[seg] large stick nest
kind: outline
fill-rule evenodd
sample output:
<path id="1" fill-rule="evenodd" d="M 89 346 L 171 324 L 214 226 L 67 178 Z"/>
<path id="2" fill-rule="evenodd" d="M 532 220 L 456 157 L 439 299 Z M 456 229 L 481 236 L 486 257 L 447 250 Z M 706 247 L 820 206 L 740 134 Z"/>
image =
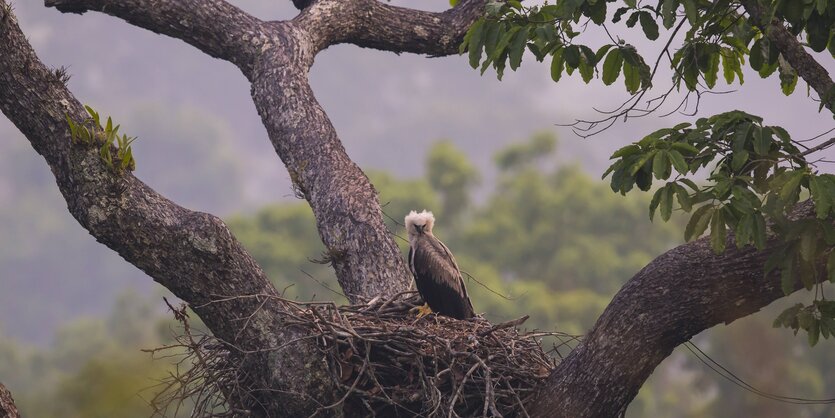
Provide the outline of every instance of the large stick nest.
<path id="1" fill-rule="evenodd" d="M 337 306 L 332 303 L 302 303 L 289 301 L 288 326 L 302 327 L 315 339 L 327 362 L 333 383 L 340 389 L 338 402 L 310 412 L 313 417 L 327 409 L 341 408 L 347 416 L 458 417 L 481 416 L 528 416 L 525 406 L 535 388 L 555 367 L 559 359 L 559 348 L 577 342 L 577 337 L 555 332 L 522 332 L 517 329 L 528 317 L 493 325 L 483 317 L 462 321 L 432 314 L 419 320 L 409 310 L 423 303 L 415 292 L 404 292 L 388 300 L 376 299 L 365 305 Z M 241 377 L 229 349 L 208 336 L 196 338 L 189 329 L 184 307 L 174 312 L 186 328 L 176 344 L 151 351 L 157 353 L 176 348 L 184 348 L 186 353 L 180 364 L 186 368 L 164 383 L 163 390 L 153 401 L 160 415 L 174 412 L 187 402 L 193 417 L 246 415 L 245 411 L 232 410 L 225 401 L 230 396 L 241 399 L 247 396 L 239 382 Z M 544 341 L 551 346 L 544 349 Z"/>

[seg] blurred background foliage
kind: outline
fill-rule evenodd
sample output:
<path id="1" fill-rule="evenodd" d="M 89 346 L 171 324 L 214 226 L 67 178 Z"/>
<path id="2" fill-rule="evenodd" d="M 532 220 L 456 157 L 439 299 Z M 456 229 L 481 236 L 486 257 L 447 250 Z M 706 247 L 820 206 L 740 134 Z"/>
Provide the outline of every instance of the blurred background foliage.
<path id="1" fill-rule="evenodd" d="M 387 223 L 405 253 L 407 246 L 401 220 L 409 210 L 433 209 L 437 217 L 435 232 L 454 251 L 463 270 L 474 278 L 466 280 L 476 310 L 495 322 L 530 314 L 526 328 L 556 330 L 574 334 L 584 334 L 622 284 L 657 255 L 682 242 L 683 220 L 652 224 L 647 217 L 648 194 L 616 195 L 606 183 L 589 176 L 578 166 L 559 161 L 557 143 L 552 133 L 543 132 L 499 151 L 494 160 L 499 175 L 494 188 L 479 196 L 480 171 L 452 141 L 439 141 L 427 152 L 425 177 L 401 178 L 383 171 L 369 171 L 387 217 Z M 162 309 L 161 296 L 127 292 L 117 298 L 109 315 L 76 320 L 62 327 L 44 347 L 0 337 L 0 380 L 10 387 L 27 417 L 147 417 L 153 413 L 149 403 L 158 388 L 154 385 L 177 367 L 169 359 L 153 360 L 142 349 L 168 344 L 178 328 Z M 788 396 L 827 397 L 835 386 L 835 354 L 826 341 L 812 349 L 785 331 L 770 328 L 774 312 L 766 312 L 699 335 L 694 342 L 755 387 Z M 288 201 L 228 217 L 228 224 L 288 298 L 344 301 L 329 267 L 312 261 L 320 258 L 323 250 L 309 206 L 303 201 Z M 745 391 L 718 377 L 681 347 L 659 367 L 628 410 L 628 417 L 712 417 L 735 416 L 780 417 L 829 417 L 834 412 L 827 406 L 802 406 L 773 403 Z M 22 245 L 0 251 L 0 260 L 14 251 L 26 251 L 26 236 L 50 234 L 67 226 L 40 215 L 37 198 L 18 200 L 0 215 L 29 220 L 16 233 Z M 222 173 L 234 177 L 234 165 Z M 223 159 L 210 159 L 212 164 L 224 165 Z"/>

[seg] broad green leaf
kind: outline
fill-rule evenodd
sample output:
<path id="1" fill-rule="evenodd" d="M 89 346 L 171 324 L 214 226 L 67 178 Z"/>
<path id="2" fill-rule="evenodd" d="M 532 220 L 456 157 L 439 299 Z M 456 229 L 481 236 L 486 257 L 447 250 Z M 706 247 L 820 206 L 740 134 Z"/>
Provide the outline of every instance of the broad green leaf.
<path id="1" fill-rule="evenodd" d="M 833 283 L 835 283 L 835 251 L 831 251 L 827 259 L 827 268 L 828 280 Z"/>
<path id="2" fill-rule="evenodd" d="M 627 20 L 626 23 L 627 27 L 634 27 L 634 26 L 637 22 L 640 16 L 641 12 L 633 12 Z"/>
<path id="3" fill-rule="evenodd" d="M 580 62 L 580 51 L 578 45 L 570 45 L 564 49 L 563 57 L 567 66 L 573 69 L 578 67 Z"/>
<path id="4" fill-rule="evenodd" d="M 589 5 L 584 13 L 592 20 L 592 22 L 598 25 L 602 25 L 605 21 L 606 16 L 607 2 L 603 0 L 588 0 L 587 4 Z"/>
<path id="5" fill-rule="evenodd" d="M 806 261 L 811 261 L 816 257 L 817 241 L 818 240 L 816 232 L 814 231 L 806 229 L 800 236 L 800 244 L 799 248 L 801 257 Z"/>
<path id="6" fill-rule="evenodd" d="M 676 170 L 677 171 L 682 174 L 686 174 L 689 170 L 689 167 L 683 155 L 678 151 L 674 149 L 671 149 L 668 154 L 671 161 Z"/>
<path id="7" fill-rule="evenodd" d="M 796 319 L 798 314 L 803 307 L 803 304 L 798 303 L 791 307 L 786 309 L 778 315 L 778 317 L 774 320 L 773 325 L 774 328 L 783 327 L 791 327 L 791 325 Z"/>
<path id="8" fill-rule="evenodd" d="M 781 55 L 778 60 L 779 64 L 779 76 L 782 92 L 787 96 L 792 94 L 796 86 L 798 79 L 798 74 L 794 69 Z"/>
<path id="9" fill-rule="evenodd" d="M 694 211 L 692 216 L 685 229 L 685 240 L 689 242 L 703 234 L 708 226 L 714 211 L 715 211 L 715 207 L 711 204 L 707 204 L 700 207 Z"/>
<path id="10" fill-rule="evenodd" d="M 516 32 L 509 46 L 509 62 L 512 70 L 516 70 L 520 66 L 525 49 L 525 46 L 528 39 L 528 30 L 525 28 Z"/>
<path id="11" fill-rule="evenodd" d="M 739 65 L 736 55 L 730 49 L 724 48 L 722 53 L 720 54 L 723 68 L 723 75 L 726 82 L 729 85 L 733 83 L 735 77 L 736 69 Z"/>
<path id="12" fill-rule="evenodd" d="M 817 318 L 812 317 L 812 321 L 807 331 L 808 333 L 808 341 L 810 346 L 814 346 L 818 343 L 820 334 L 820 324 Z"/>
<path id="13" fill-rule="evenodd" d="M 740 219 L 737 225 L 736 230 L 735 238 L 737 247 L 741 249 L 743 247 L 750 242 L 752 237 L 754 226 L 754 222 L 753 215 L 749 214 L 744 214 Z"/>
<path id="14" fill-rule="evenodd" d="M 699 191 L 699 187 L 691 180 L 686 178 L 683 178 L 679 180 L 682 184 L 683 183 L 689 187 L 694 191 Z"/>
<path id="15" fill-rule="evenodd" d="M 637 171 L 635 178 L 635 185 L 637 185 L 640 190 L 644 191 L 648 191 L 651 187 L 653 178 L 652 173 L 648 170 L 644 170 Z"/>
<path id="16" fill-rule="evenodd" d="M 736 132 L 734 133 L 732 145 L 733 145 L 732 150 L 736 153 L 744 150 L 748 141 L 753 124 L 749 122 L 745 122 L 737 125 Z M 762 153 L 756 151 L 755 148 L 755 152 L 762 154 Z"/>
<path id="17" fill-rule="evenodd" d="M 819 15 L 815 14 L 806 22 L 807 41 L 810 48 L 816 52 L 821 52 L 825 49 L 830 38 L 832 21 Z"/>
<path id="18" fill-rule="evenodd" d="M 619 48 L 614 48 L 607 55 L 603 65 L 602 82 L 608 86 L 615 82 L 619 75 L 623 64 L 623 60 Z"/>
<path id="19" fill-rule="evenodd" d="M 821 319 L 821 330 L 824 335 L 826 339 L 829 336 L 824 333 L 824 329 L 826 329 L 829 335 L 835 335 L 835 319 L 824 315 Z"/>
<path id="20" fill-rule="evenodd" d="M 828 194 L 829 192 L 825 184 L 825 180 L 815 174 L 809 178 L 809 187 L 812 199 L 815 206 L 817 217 L 820 219 L 825 219 L 832 208 L 832 196 Z"/>
<path id="21" fill-rule="evenodd" d="M 663 21 L 663 24 L 666 29 L 671 29 L 675 23 L 676 19 L 675 13 L 678 6 L 678 0 L 664 0 L 661 7 L 661 13 Z"/>
<path id="22" fill-rule="evenodd" d="M 471 26 L 469 32 L 470 34 L 468 48 L 469 65 L 474 69 L 478 68 L 482 53 L 482 48 L 484 40 L 484 34 L 483 30 L 484 26 L 484 19 L 480 19 Z"/>
<path id="23" fill-rule="evenodd" d="M 641 78 L 638 70 L 632 65 L 624 61 L 623 66 L 623 72 L 625 81 L 625 85 L 627 90 L 630 94 L 635 94 L 640 90 L 641 82 Z"/>
<path id="24" fill-rule="evenodd" d="M 706 70 L 703 71 L 705 83 L 710 88 L 714 88 L 718 78 L 718 74 L 720 59 L 720 54 L 717 52 L 713 53 L 710 53 L 706 60 L 708 61 Z"/>
<path id="25" fill-rule="evenodd" d="M 593 64 L 589 63 L 585 58 L 582 58 L 578 67 L 582 79 L 587 85 L 591 81 L 594 75 L 594 68 Z"/>
<path id="26" fill-rule="evenodd" d="M 787 173 L 787 179 L 780 189 L 779 196 L 780 200 L 787 203 L 793 203 L 799 192 L 799 187 L 801 182 L 806 175 L 806 172 L 802 170 L 795 170 L 795 171 Z"/>
<path id="27" fill-rule="evenodd" d="M 515 36 L 522 28 L 519 26 L 512 26 L 510 29 L 503 33 L 496 46 L 493 52 L 492 60 L 497 61 L 500 57 L 505 51 L 511 41 Z"/>
<path id="28" fill-rule="evenodd" d="M 620 7 L 622 8 L 617 9 L 615 13 L 613 14 L 612 23 L 616 23 L 620 21 L 621 20 L 623 15 L 630 10 L 628 7 Z"/>
<path id="29" fill-rule="evenodd" d="M 769 154 L 771 146 L 772 141 L 771 130 L 767 130 L 756 125 L 753 129 L 753 148 L 755 153 L 759 155 L 765 156 Z"/>
<path id="30" fill-rule="evenodd" d="M 620 47 L 621 53 L 624 60 L 624 72 L 626 76 L 627 63 L 634 67 L 633 69 L 637 70 L 640 83 L 642 88 L 646 89 L 652 86 L 652 80 L 651 69 L 646 63 L 641 55 L 639 55 L 635 47 L 628 44 Z"/>
<path id="31" fill-rule="evenodd" d="M 758 197 L 753 192 L 746 188 L 735 184 L 732 188 L 732 194 L 736 203 L 735 207 L 742 212 L 748 214 L 753 213 L 755 209 L 758 209 L 761 203 Z"/>
<path id="32" fill-rule="evenodd" d="M 743 150 L 738 152 L 733 153 L 733 156 L 731 165 L 731 169 L 735 172 L 739 172 L 745 165 L 748 160 L 749 156 L 748 151 Z"/>
<path id="33" fill-rule="evenodd" d="M 559 49 L 554 53 L 551 65 L 550 73 L 551 77 L 554 82 L 558 82 L 560 80 L 564 66 L 563 49 Z"/>
<path id="34" fill-rule="evenodd" d="M 723 252 L 725 250 L 726 240 L 726 226 L 724 220 L 724 210 L 714 210 L 710 225 L 711 229 L 710 234 L 710 244 L 714 252 L 719 253 Z"/>
<path id="35" fill-rule="evenodd" d="M 659 205 L 660 212 L 662 220 L 666 222 L 670 219 L 672 211 L 672 206 L 673 202 L 672 198 L 673 192 L 671 187 L 664 187 Z"/>
<path id="36" fill-rule="evenodd" d="M 655 213 L 661 200 L 662 195 L 666 187 L 661 187 L 655 192 L 651 200 L 649 208 L 649 219 L 653 222 Z"/>
<path id="37" fill-rule="evenodd" d="M 690 195 L 685 188 L 677 183 L 672 183 L 679 204 L 684 211 L 689 212 L 692 208 L 692 203 L 690 199 Z"/>
<path id="38" fill-rule="evenodd" d="M 658 150 L 654 150 L 645 154 L 638 159 L 632 166 L 630 170 L 630 175 L 635 176 L 642 167 L 649 161 L 654 157 Z"/>
<path id="39" fill-rule="evenodd" d="M 668 152 L 663 150 L 656 153 L 653 159 L 653 172 L 658 179 L 664 180 L 668 179 L 671 173 L 671 164 L 670 160 L 668 156 Z"/>
<path id="40" fill-rule="evenodd" d="M 759 71 L 763 67 L 765 59 L 763 52 L 763 37 L 754 42 L 749 57 L 749 64 L 754 70 Z"/>
<path id="41" fill-rule="evenodd" d="M 647 38 L 651 40 L 656 40 L 659 36 L 659 29 L 657 24 L 650 13 L 643 11 L 639 13 L 639 17 L 642 28 Z"/>
<path id="42" fill-rule="evenodd" d="M 691 26 L 696 26 L 698 21 L 698 13 L 696 0 L 682 0 L 685 10 L 685 14 Z"/>
<path id="43" fill-rule="evenodd" d="M 638 153 L 642 149 L 638 145 L 630 144 L 619 149 L 613 153 L 610 159 L 614 159 L 631 155 Z"/>
<path id="44" fill-rule="evenodd" d="M 697 154 L 699 151 L 697 148 L 690 144 L 682 142 L 672 143 L 671 147 L 674 149 L 689 155 Z"/>
<path id="45" fill-rule="evenodd" d="M 490 57 L 494 57 L 495 50 L 503 33 L 504 24 L 494 20 L 485 20 L 485 25 L 482 29 L 485 35 L 483 44 L 484 52 L 487 58 L 484 62 L 490 62 Z"/>

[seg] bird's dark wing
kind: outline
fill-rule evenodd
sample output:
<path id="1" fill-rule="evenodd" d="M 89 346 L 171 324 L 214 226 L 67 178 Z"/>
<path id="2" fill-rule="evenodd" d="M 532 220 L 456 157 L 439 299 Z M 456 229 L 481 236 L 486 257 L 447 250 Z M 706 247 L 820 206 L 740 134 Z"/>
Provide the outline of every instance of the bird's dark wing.
<path id="1" fill-rule="evenodd" d="M 416 239 L 414 248 L 410 248 L 410 268 L 412 269 L 419 292 L 432 309 L 440 314 L 460 319 L 465 319 L 474 316 L 473 308 L 466 291 L 462 277 L 454 258 L 449 250 L 440 240 L 430 235 L 422 235 Z"/>

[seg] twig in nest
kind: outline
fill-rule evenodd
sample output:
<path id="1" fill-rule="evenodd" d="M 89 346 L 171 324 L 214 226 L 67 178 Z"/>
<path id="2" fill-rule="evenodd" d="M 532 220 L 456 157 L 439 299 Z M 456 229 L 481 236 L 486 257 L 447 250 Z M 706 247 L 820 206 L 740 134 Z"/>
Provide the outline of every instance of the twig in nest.
<path id="1" fill-rule="evenodd" d="M 529 318 L 524 317 L 494 325 L 482 318 L 463 321 L 434 315 L 415 321 L 409 310 L 423 302 L 415 292 L 403 292 L 387 300 L 377 299 L 368 304 L 337 307 L 334 303 L 299 303 L 274 296 L 260 295 L 253 296 L 279 298 L 287 307 L 284 316 L 285 326 L 304 329 L 304 336 L 317 344 L 323 360 L 328 364 L 333 387 L 337 388 L 336 402 L 324 403 L 319 412 L 340 407 L 345 416 L 419 416 L 424 417 L 509 416 L 526 416 L 525 403 L 537 385 L 555 368 L 557 360 L 543 349 L 542 338 L 554 338 L 563 345 L 578 338 L 558 332 L 521 332 L 516 328 Z M 188 327 L 186 316 L 175 314 L 184 325 L 186 335 L 176 338 L 178 343 L 150 351 L 156 355 L 172 351 L 181 356 L 177 373 L 163 384 L 163 390 L 152 402 L 159 412 L 178 408 L 186 401 L 192 406 L 192 417 L 239 416 L 242 411 L 259 409 L 258 398 L 272 390 L 243 370 L 246 356 L 253 353 L 235 349 L 208 336 L 194 337 Z M 265 351 L 284 349 L 276 346 Z"/>

